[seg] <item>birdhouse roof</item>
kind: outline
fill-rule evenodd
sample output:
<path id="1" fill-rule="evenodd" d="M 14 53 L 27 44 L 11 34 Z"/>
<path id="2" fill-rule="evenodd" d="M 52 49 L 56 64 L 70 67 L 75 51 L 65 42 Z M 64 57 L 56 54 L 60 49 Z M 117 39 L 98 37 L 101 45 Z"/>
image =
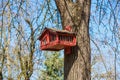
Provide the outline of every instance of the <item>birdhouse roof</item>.
<path id="1" fill-rule="evenodd" d="M 55 28 L 49 28 L 45 27 L 45 28 L 41 34 L 38 39 L 41 39 L 43 35 L 43 33 L 44 35 L 46 31 L 49 32 L 47 31 L 51 32 L 58 33 L 70 34 L 74 34 L 76 33 L 65 30 L 59 30 Z"/>

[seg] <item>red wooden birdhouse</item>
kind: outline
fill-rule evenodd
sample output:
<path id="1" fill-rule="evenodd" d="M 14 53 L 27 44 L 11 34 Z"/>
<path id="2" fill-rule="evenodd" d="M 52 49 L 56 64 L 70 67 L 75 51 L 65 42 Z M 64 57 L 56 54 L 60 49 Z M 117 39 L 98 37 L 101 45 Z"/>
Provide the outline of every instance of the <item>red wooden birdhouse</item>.
<path id="1" fill-rule="evenodd" d="M 74 32 L 71 32 L 71 29 L 68 25 L 65 29 L 67 30 L 59 30 L 52 28 L 45 28 L 42 33 L 40 37 L 39 38 L 40 42 L 41 41 L 40 49 L 42 50 L 57 51 L 64 49 L 65 51 L 65 53 L 69 54 L 71 51 L 71 47 L 76 45 L 76 36 Z"/>

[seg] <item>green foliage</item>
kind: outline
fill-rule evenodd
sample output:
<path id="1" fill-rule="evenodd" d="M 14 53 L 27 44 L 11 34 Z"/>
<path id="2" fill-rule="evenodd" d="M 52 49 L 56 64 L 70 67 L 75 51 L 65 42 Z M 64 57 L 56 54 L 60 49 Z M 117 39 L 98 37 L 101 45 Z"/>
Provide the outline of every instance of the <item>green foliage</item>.
<path id="1" fill-rule="evenodd" d="M 63 80 L 63 62 L 64 64 L 63 59 L 64 58 L 60 57 L 60 53 L 55 52 L 53 53 L 45 53 L 45 63 L 44 61 L 45 68 L 46 69 L 42 70 L 42 75 L 41 79 L 44 80 Z"/>

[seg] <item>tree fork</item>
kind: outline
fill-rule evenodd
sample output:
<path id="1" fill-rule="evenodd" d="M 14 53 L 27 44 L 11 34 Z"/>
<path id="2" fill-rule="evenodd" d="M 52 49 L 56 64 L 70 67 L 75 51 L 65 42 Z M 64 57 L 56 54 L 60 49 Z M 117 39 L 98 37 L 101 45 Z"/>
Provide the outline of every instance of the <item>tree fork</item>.
<path id="1" fill-rule="evenodd" d="M 90 45 L 89 28 L 90 9 L 91 0 L 77 0 L 76 2 L 72 2 L 72 0 L 55 0 L 56 4 L 61 16 L 62 22 L 62 24 L 63 28 L 68 25 L 72 26 L 73 32 L 76 32 L 77 44 L 75 47 L 73 47 L 71 51 L 72 53 L 69 55 L 64 54 L 64 80 L 90 80 L 91 78 L 91 64 L 90 66 L 91 60 Z"/>

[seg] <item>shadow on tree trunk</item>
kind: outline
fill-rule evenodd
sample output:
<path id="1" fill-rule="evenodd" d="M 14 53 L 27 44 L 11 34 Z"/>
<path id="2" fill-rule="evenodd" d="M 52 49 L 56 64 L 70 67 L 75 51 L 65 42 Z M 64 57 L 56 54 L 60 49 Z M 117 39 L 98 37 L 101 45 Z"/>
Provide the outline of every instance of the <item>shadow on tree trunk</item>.
<path id="1" fill-rule="evenodd" d="M 73 66 L 74 63 L 78 57 L 78 46 L 74 46 L 76 47 L 72 47 L 71 50 L 71 54 L 67 55 L 69 54 L 65 54 L 64 57 L 64 65 L 65 65 L 64 70 L 65 71 L 64 74 L 64 80 L 67 80 L 67 76 L 68 76 L 70 71 Z M 66 65 L 66 64 L 67 63 L 69 63 L 69 65 Z M 74 57 L 73 58 L 73 56 L 74 56 Z M 69 57 L 69 58 L 68 59 L 68 57 Z"/>

